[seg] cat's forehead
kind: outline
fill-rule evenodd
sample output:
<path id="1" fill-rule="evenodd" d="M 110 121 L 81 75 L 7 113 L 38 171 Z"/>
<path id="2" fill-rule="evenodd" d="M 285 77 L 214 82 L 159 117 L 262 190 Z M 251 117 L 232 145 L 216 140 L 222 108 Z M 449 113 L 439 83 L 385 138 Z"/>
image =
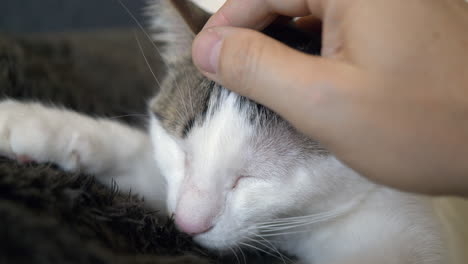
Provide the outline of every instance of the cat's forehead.
<path id="1" fill-rule="evenodd" d="M 189 59 L 186 63 L 180 63 L 169 67 L 168 75 L 162 85 L 160 92 L 151 104 L 151 109 L 166 130 L 173 135 L 181 138 L 185 137 L 195 124 L 202 126 L 204 122 L 209 121 L 212 116 L 221 110 L 228 96 L 231 92 L 200 74 Z M 267 119 L 271 122 L 278 119 L 277 115 L 265 108 L 243 97 L 233 94 L 235 99 L 235 108 L 247 121 L 251 121 L 255 120 L 259 123 L 266 123 Z"/>
<path id="2" fill-rule="evenodd" d="M 160 92 L 151 103 L 151 110 L 161 123 L 164 128 L 171 134 L 178 137 L 184 137 L 195 121 L 203 116 L 206 111 L 207 105 L 213 89 L 214 83 L 210 81 L 200 74 L 188 58 L 185 64 L 183 62 L 169 66 L 167 75 L 160 88 Z"/>
<path id="3" fill-rule="evenodd" d="M 234 94 L 228 90 L 203 76 L 196 68 L 189 58 L 185 62 L 181 61 L 179 63 L 169 66 L 167 75 L 158 94 L 151 104 L 151 110 L 161 123 L 166 130 L 173 135 L 181 138 L 185 137 L 195 124 L 201 125 L 208 120 L 215 114 L 220 111 L 229 95 L 232 94 L 235 102 L 235 109 L 247 121 L 259 124 L 272 124 L 281 120 L 275 113 L 260 105 L 244 97 Z"/>
<path id="4" fill-rule="evenodd" d="M 170 67 L 166 78 L 162 85 L 161 90 L 151 104 L 151 110 L 162 126 L 168 133 L 177 138 L 183 139 L 187 137 L 195 127 L 211 127 L 207 126 L 215 116 L 223 115 L 225 127 L 229 127 L 228 122 L 232 122 L 232 115 L 242 119 L 245 124 L 249 124 L 255 132 L 251 136 L 255 144 L 261 144 L 256 147 L 261 149 L 261 145 L 273 139 L 277 142 L 281 140 L 286 145 L 291 143 L 307 152 L 313 151 L 315 153 L 328 154 L 317 142 L 302 136 L 277 114 L 265 107 L 247 98 L 237 95 L 203 76 L 192 63 L 190 59 L 185 62 Z"/>

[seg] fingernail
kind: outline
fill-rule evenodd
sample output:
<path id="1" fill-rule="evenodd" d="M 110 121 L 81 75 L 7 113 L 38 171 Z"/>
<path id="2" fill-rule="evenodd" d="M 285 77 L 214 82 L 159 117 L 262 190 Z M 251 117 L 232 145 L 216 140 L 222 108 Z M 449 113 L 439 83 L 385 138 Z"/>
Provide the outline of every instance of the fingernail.
<path id="1" fill-rule="evenodd" d="M 212 29 L 208 29 L 201 32 L 197 37 L 194 42 L 193 49 L 193 60 L 195 64 L 202 70 L 206 72 L 216 74 L 217 70 L 219 59 L 220 52 L 222 44 L 222 39 L 220 35 Z"/>

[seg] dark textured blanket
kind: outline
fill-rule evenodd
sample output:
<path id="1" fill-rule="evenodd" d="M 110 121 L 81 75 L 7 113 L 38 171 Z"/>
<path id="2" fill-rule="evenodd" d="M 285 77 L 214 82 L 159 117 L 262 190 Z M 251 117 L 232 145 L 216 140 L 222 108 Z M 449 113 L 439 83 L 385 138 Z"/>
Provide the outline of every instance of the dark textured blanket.
<path id="1" fill-rule="evenodd" d="M 120 193 L 117 185 L 110 189 L 98 183 L 89 175 L 66 173 L 49 164 L 30 164 L 24 165 L 2 158 L 0 164 L 0 263 L 104 263 L 226 263 L 239 261 L 232 257 L 220 257 L 218 253 L 209 252 L 195 245 L 190 238 L 178 232 L 170 219 L 158 219 L 155 213 L 145 206 L 141 198 L 130 193 Z M 121 31 L 22 37 L 0 36 L 0 90 L 3 97 L 11 97 L 23 100 L 34 100 L 61 105 L 87 114 L 115 118 L 136 126 L 144 125 L 141 115 L 145 113 L 145 101 L 157 91 L 156 83 L 143 57 L 132 30 Z M 137 37 L 143 44 L 143 50 L 159 79 L 164 73 L 164 69 L 157 66 L 162 64 L 153 47 L 142 34 L 136 33 Z M 253 253 L 246 260 L 251 263 L 272 263 L 272 259 Z"/>

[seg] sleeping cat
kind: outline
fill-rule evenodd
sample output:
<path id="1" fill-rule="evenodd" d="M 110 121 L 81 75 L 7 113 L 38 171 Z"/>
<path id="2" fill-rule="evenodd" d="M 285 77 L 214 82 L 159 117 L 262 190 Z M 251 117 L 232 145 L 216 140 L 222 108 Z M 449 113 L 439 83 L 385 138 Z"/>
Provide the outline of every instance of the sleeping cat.
<path id="1" fill-rule="evenodd" d="M 208 248 L 224 251 L 238 246 L 276 248 L 298 257 L 304 263 L 337 264 L 389 263 L 394 264 L 449 264 L 468 263 L 463 250 L 465 245 L 456 236 L 463 231 L 463 220 L 457 223 L 458 209 L 465 205 L 460 201 L 436 199 L 404 193 L 371 183 L 343 164 L 314 141 L 298 133 L 285 121 L 269 110 L 231 92 L 203 77 L 191 62 L 191 43 L 196 32 L 202 27 L 208 15 L 188 2 L 179 0 L 153 0 L 147 10 L 152 17 L 153 38 L 166 44 L 162 52 L 168 71 L 159 93 L 149 104 L 149 133 L 110 120 L 91 118 L 68 110 L 48 107 L 38 103 L 25 103 L 9 100 L 0 101 L 0 150 L 2 154 L 22 161 L 53 162 L 67 170 L 91 173 L 106 184 L 115 179 L 121 188 L 126 188 L 143 195 L 150 206 L 174 216 L 179 229 L 193 236 L 194 240 Z"/>

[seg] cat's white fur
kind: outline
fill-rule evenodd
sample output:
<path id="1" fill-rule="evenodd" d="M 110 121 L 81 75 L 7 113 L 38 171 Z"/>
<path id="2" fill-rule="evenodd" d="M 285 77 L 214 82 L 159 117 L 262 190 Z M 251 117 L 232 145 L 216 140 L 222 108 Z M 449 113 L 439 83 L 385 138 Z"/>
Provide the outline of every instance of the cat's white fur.
<path id="1" fill-rule="evenodd" d="M 468 236 L 465 225 L 467 208 L 466 201 L 451 199 L 437 199 L 404 193 L 370 183 L 342 164 L 332 156 L 313 156 L 299 162 L 295 161 L 295 149 L 286 147 L 289 139 L 279 134 L 273 135 L 271 143 L 262 148 L 254 141 L 263 136 L 256 134 L 247 116 L 234 105 L 237 95 L 225 93 L 221 100 L 220 108 L 203 123 L 197 123 L 185 139 L 178 139 L 167 132 L 155 117 L 150 117 L 149 134 L 111 120 L 92 118 L 67 110 L 44 106 L 37 103 L 23 103 L 11 100 L 0 101 L 0 153 L 13 158 L 27 157 L 40 162 L 52 161 L 67 170 L 82 171 L 96 175 L 102 182 L 110 184 L 114 178 L 122 189 L 130 189 L 144 196 L 149 205 L 176 215 L 176 220 L 182 229 L 195 234 L 194 239 L 206 247 L 224 249 L 257 240 L 268 247 L 276 247 L 298 257 L 305 263 L 332 264 L 468 264 L 466 253 Z M 275 219 L 296 216 L 288 221 Z M 167 56 L 166 61 L 177 58 Z"/>

